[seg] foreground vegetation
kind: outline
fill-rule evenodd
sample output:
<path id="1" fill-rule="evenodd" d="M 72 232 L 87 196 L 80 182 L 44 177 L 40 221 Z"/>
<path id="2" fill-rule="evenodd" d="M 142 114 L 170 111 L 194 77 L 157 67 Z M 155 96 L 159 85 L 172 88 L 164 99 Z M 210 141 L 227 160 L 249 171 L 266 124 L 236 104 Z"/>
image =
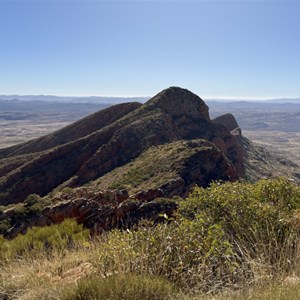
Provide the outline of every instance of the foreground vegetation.
<path id="1" fill-rule="evenodd" d="M 138 226 L 122 231 L 115 230 L 91 239 L 85 229 L 72 220 L 67 220 L 59 225 L 41 228 L 32 228 L 26 235 L 17 237 L 10 241 L 0 240 L 1 255 L 0 299 L 190 299 L 298 299 L 300 294 L 300 203 L 300 187 L 285 179 L 261 180 L 255 184 L 245 183 L 214 183 L 208 188 L 195 188 L 187 200 L 178 199 L 179 207 L 176 217 L 170 220 L 164 215 L 164 222 L 157 224 L 144 220 Z"/>

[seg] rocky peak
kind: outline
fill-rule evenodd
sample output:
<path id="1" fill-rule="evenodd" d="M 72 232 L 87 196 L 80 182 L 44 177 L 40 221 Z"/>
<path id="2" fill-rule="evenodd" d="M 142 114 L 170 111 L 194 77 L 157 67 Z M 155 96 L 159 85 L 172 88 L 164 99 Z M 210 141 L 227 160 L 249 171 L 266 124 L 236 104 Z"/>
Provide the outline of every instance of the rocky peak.
<path id="1" fill-rule="evenodd" d="M 198 96 L 186 89 L 178 87 L 171 87 L 164 90 L 148 101 L 145 106 L 149 108 L 159 108 L 168 114 L 174 117 L 185 115 L 193 115 L 199 117 L 201 117 L 209 122 L 209 119 L 208 107 L 202 99 Z"/>
<path id="2" fill-rule="evenodd" d="M 242 145 L 242 132 L 235 118 L 231 113 L 227 113 L 218 117 L 213 120 L 213 123 L 218 124 L 220 124 L 226 127 L 235 138 L 237 142 L 241 145 Z"/>
<path id="3" fill-rule="evenodd" d="M 227 114 L 222 115 L 218 117 L 213 120 L 214 123 L 221 124 L 227 128 L 230 131 L 234 130 L 239 127 L 239 126 L 235 118 L 231 113 L 227 113 Z"/>

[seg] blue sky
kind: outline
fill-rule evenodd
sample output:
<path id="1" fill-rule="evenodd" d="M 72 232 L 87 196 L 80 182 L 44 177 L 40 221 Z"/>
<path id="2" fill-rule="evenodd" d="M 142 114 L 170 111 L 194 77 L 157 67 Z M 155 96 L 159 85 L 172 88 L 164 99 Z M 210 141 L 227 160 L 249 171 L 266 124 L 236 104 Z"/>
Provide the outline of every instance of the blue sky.
<path id="1" fill-rule="evenodd" d="M 43 1 L 6 1 L 0 0 L 0 94 L 30 94 L 150 96 L 169 86 L 179 86 L 187 88 L 205 98 L 217 97 L 260 98 L 300 97 L 300 1 L 160 1 Z"/>

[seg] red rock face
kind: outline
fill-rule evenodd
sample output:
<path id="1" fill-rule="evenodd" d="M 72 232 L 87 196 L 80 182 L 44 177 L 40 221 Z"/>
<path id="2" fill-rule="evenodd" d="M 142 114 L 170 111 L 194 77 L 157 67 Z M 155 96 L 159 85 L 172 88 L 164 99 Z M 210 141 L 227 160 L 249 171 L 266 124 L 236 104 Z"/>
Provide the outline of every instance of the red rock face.
<path id="1" fill-rule="evenodd" d="M 220 124 L 224 126 L 230 131 L 234 130 L 239 127 L 239 126 L 235 118 L 231 113 L 227 113 L 227 114 L 222 115 L 214 119 L 213 120 L 214 123 Z"/>
<path id="2" fill-rule="evenodd" d="M 229 113 L 218 117 L 213 120 L 213 123 L 221 125 L 227 128 L 233 138 L 234 138 L 235 142 L 230 141 L 228 145 L 229 148 L 233 149 L 233 151 L 236 151 L 236 158 L 238 162 L 236 168 L 238 172 L 239 176 L 243 176 L 244 172 L 245 172 L 244 165 L 243 161 L 244 153 L 242 138 L 242 132 L 236 121 L 235 117 L 231 114 Z"/>
<path id="3" fill-rule="evenodd" d="M 92 117 L 88 117 L 69 126 L 54 134 L 17 146 L 0 151 L 0 158 L 11 157 L 0 171 L 3 175 L 0 179 L 0 195 L 0 204 L 16 203 L 24 200 L 29 194 L 36 193 L 42 196 L 47 194 L 62 183 L 69 186 L 76 187 L 98 178 L 117 167 L 125 164 L 137 157 L 146 149 L 152 146 L 168 143 L 177 140 L 189 140 L 199 138 L 213 142 L 224 154 L 230 161 L 238 176 L 242 176 L 244 172 L 242 149 L 237 141 L 223 125 L 213 123 L 209 118 L 207 106 L 202 99 L 187 90 L 175 87 L 163 91 L 151 99 L 145 105 L 125 104 L 118 108 L 110 108 L 106 113 L 100 112 Z M 24 156 L 16 169 L 11 170 L 11 163 L 13 155 L 37 152 L 33 155 Z M 97 116 L 104 118 L 97 123 Z M 112 111 L 116 111 L 117 117 L 113 116 Z M 84 124 L 88 124 L 88 129 L 84 129 Z M 67 138 L 69 132 L 71 137 Z"/>
<path id="4" fill-rule="evenodd" d="M 160 189 L 150 189 L 145 191 L 141 191 L 136 194 L 132 195 L 130 198 L 139 200 L 144 202 L 151 201 L 155 199 L 160 197 L 164 197 L 165 195 L 162 189 L 158 188 Z"/>
<path id="5" fill-rule="evenodd" d="M 155 221 L 161 213 L 165 213 L 171 216 L 173 212 L 177 209 L 177 205 L 171 200 L 164 199 L 164 202 L 156 202 L 155 199 L 147 200 L 143 199 L 141 200 L 133 196 L 129 199 L 128 192 L 124 190 L 102 191 L 95 192 L 84 188 L 79 188 L 71 195 L 66 195 L 62 193 L 55 196 L 56 200 L 61 200 L 58 204 L 44 209 L 39 215 L 19 222 L 17 221 L 5 235 L 6 238 L 11 239 L 15 237 L 19 234 L 25 234 L 28 228 L 35 226 L 48 226 L 52 224 L 57 224 L 62 222 L 68 218 L 74 218 L 81 224 L 90 229 L 92 234 L 114 228 L 129 227 L 135 224 L 143 218 L 148 218 Z M 152 190 L 144 193 L 144 195 L 152 195 L 151 199 L 157 195 L 163 195 L 162 190 L 158 191 Z M 151 207 L 150 211 L 143 206 L 146 200 L 148 207 Z M 9 212 L 13 215 L 13 210 Z"/>

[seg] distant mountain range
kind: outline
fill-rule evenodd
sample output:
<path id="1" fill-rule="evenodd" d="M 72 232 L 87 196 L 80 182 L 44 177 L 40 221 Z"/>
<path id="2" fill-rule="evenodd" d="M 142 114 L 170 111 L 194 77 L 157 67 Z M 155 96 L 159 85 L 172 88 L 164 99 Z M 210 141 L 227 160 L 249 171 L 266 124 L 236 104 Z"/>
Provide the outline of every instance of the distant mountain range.
<path id="1" fill-rule="evenodd" d="M 38 101 L 61 102 L 84 103 L 93 103 L 97 104 L 102 103 L 109 103 L 113 104 L 129 102 L 139 102 L 143 103 L 150 99 L 150 97 L 120 97 L 98 96 L 88 96 L 84 97 L 80 96 L 66 96 L 44 95 L 0 95 L 0 100 L 10 100 L 33 101 Z M 206 102 L 218 102 L 228 103 L 232 102 L 237 103 L 239 102 L 244 103 L 276 103 L 278 104 L 283 103 L 300 104 L 300 98 L 290 98 L 268 99 L 264 100 L 250 99 L 221 99 L 216 98 L 212 99 L 208 98 Z"/>
<path id="2" fill-rule="evenodd" d="M 209 99 L 210 98 L 206 99 L 206 102 L 211 103 L 215 102 L 220 103 L 250 103 L 257 104 L 261 103 L 270 104 L 283 104 L 287 103 L 292 104 L 300 104 L 300 98 L 289 98 L 269 99 L 263 99 L 259 100 L 255 99 L 217 99 L 219 98 Z"/>
<path id="3" fill-rule="evenodd" d="M 93 103 L 97 104 L 102 103 L 107 103 L 114 104 L 128 102 L 143 102 L 147 101 L 150 97 L 118 97 L 90 96 L 86 97 L 66 96 L 44 95 L 0 95 L 0 100 L 10 100 L 33 101 L 39 101 L 56 102 L 60 102 L 83 103 Z"/>

